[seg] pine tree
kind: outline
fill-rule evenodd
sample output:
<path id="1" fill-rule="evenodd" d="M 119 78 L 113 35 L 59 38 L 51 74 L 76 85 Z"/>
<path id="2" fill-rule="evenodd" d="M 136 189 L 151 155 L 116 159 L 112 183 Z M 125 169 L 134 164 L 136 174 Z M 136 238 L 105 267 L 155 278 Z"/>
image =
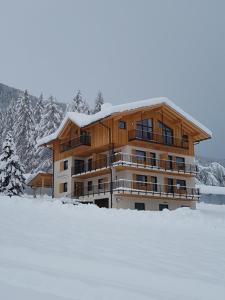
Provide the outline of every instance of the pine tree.
<path id="1" fill-rule="evenodd" d="M 95 100 L 95 108 L 94 106 L 93 112 L 94 114 L 100 111 L 101 111 L 101 107 L 103 103 L 104 105 L 104 99 L 102 94 L 101 91 L 99 91 Z"/>
<path id="2" fill-rule="evenodd" d="M 56 131 L 60 125 L 64 116 L 63 110 L 62 109 L 58 103 L 56 101 L 53 96 L 50 96 L 46 103 L 45 104 L 40 124 L 40 132 L 38 137 L 39 139 L 52 133 Z"/>
<path id="3" fill-rule="evenodd" d="M 83 99 L 82 95 L 80 90 L 79 89 L 76 95 L 73 99 L 71 104 L 69 108 L 69 111 L 81 113 L 90 114 L 90 109 L 88 104 L 85 99 Z"/>
<path id="4" fill-rule="evenodd" d="M 17 195 L 21 195 L 23 192 L 25 181 L 25 179 L 23 175 L 24 171 L 19 159 L 15 152 L 15 145 L 13 141 L 11 132 L 8 132 L 8 133 L 5 140 L 3 144 L 3 152 L 1 156 L 0 157 L 0 192 L 2 192 L 6 195 L 12 197 L 10 196 Z"/>
<path id="5" fill-rule="evenodd" d="M 44 107 L 42 116 L 39 128 L 39 132 L 38 139 L 39 139 L 52 133 L 56 131 L 60 125 L 64 116 L 64 114 L 60 106 L 55 100 L 52 95 L 50 96 Z M 37 166 L 35 171 L 39 171 L 40 170 L 44 171 L 48 171 L 51 169 L 52 165 L 52 155 L 51 151 L 47 147 L 43 148 L 37 147 L 36 150 L 36 156 Z"/>
<path id="6" fill-rule="evenodd" d="M 16 146 L 17 152 L 21 160 L 25 167 L 26 172 L 30 172 L 36 165 L 35 160 L 35 125 L 32 108 L 29 95 L 27 91 L 25 91 L 23 96 L 17 101 L 16 112 L 13 129 L 14 129 L 14 135 L 16 142 Z"/>
<path id="7" fill-rule="evenodd" d="M 36 124 L 40 124 L 41 119 L 44 107 L 44 105 L 43 94 L 41 94 L 34 109 L 34 116 L 35 122 Z"/>
<path id="8" fill-rule="evenodd" d="M 3 113 L 0 112 L 0 154 L 2 150 L 3 139 L 4 125 L 4 118 Z"/>

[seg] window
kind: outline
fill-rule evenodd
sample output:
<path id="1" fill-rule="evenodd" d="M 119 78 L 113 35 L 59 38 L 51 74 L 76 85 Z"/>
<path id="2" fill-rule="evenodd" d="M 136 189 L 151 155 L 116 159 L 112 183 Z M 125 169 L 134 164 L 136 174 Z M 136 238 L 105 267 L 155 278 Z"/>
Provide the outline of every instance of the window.
<path id="1" fill-rule="evenodd" d="M 182 136 L 182 146 L 186 148 L 188 148 L 189 138 L 188 140 L 188 135 L 184 134 Z"/>
<path id="2" fill-rule="evenodd" d="M 118 122 L 118 124 L 120 129 L 126 129 L 126 122 L 121 120 Z"/>
<path id="3" fill-rule="evenodd" d="M 88 171 L 91 171 L 92 169 L 92 158 L 88 159 Z"/>
<path id="4" fill-rule="evenodd" d="M 173 178 L 168 178 L 168 183 L 167 192 L 170 193 L 174 193 L 174 182 Z"/>
<path id="5" fill-rule="evenodd" d="M 151 166 L 156 166 L 156 153 L 151 152 L 150 154 L 150 158 Z"/>
<path id="6" fill-rule="evenodd" d="M 160 121 L 158 121 L 158 127 L 162 129 L 162 142 L 167 145 L 172 145 L 173 143 L 173 130 L 162 122 Z"/>
<path id="7" fill-rule="evenodd" d="M 148 140 L 152 140 L 153 124 L 153 123 L 152 119 L 145 119 L 136 122 L 136 132 L 137 138 Z"/>
<path id="8" fill-rule="evenodd" d="M 67 192 L 68 185 L 66 181 L 64 184 L 63 182 L 63 192 Z"/>
<path id="9" fill-rule="evenodd" d="M 178 171 L 181 170 L 185 170 L 185 158 L 181 157 L 176 157 L 176 163 Z"/>
<path id="10" fill-rule="evenodd" d="M 168 169 L 171 170 L 173 169 L 173 156 L 172 155 L 168 155 Z"/>
<path id="11" fill-rule="evenodd" d="M 157 192 L 157 177 L 156 176 L 152 176 L 151 179 L 152 187 L 152 191 Z"/>
<path id="12" fill-rule="evenodd" d="M 168 209 L 168 204 L 159 204 L 159 211 L 161 211 L 165 209 Z"/>
<path id="13" fill-rule="evenodd" d="M 63 163 L 63 169 L 66 170 L 68 169 L 68 160 L 65 160 Z"/>
<path id="14" fill-rule="evenodd" d="M 88 181 L 88 191 L 92 191 L 93 184 L 92 181 Z"/>
<path id="15" fill-rule="evenodd" d="M 144 151 L 138 150 L 134 151 L 136 152 L 136 159 L 138 163 L 145 163 L 146 161 L 146 152 Z"/>
<path id="16" fill-rule="evenodd" d="M 81 173 L 85 171 L 84 160 L 77 160 L 76 158 L 75 163 L 75 174 L 77 174 Z"/>
<path id="17" fill-rule="evenodd" d="M 147 183 L 147 176 L 143 175 L 136 175 L 136 181 L 137 181 L 141 183 Z"/>
<path id="18" fill-rule="evenodd" d="M 185 180 L 177 179 L 176 182 L 177 188 L 182 190 L 186 190 L 186 181 Z"/>
<path id="19" fill-rule="evenodd" d="M 98 179 L 98 189 L 103 189 L 103 179 L 101 178 L 102 179 Z"/>
<path id="20" fill-rule="evenodd" d="M 135 203 L 135 209 L 138 210 L 145 210 L 145 203 Z"/>

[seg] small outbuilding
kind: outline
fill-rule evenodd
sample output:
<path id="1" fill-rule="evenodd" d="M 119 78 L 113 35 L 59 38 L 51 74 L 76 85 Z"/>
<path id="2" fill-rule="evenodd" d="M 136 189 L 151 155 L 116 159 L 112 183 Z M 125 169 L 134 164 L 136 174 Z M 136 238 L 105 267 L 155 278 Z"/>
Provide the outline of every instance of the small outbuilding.
<path id="1" fill-rule="evenodd" d="M 52 194 L 52 189 L 53 183 L 52 185 L 53 180 L 53 176 L 52 173 L 51 173 L 40 171 L 40 172 L 32 174 L 27 178 L 26 183 L 28 186 L 32 188 L 34 197 L 36 197 L 36 195 L 41 195 L 41 196 L 45 194 L 50 195 Z"/>

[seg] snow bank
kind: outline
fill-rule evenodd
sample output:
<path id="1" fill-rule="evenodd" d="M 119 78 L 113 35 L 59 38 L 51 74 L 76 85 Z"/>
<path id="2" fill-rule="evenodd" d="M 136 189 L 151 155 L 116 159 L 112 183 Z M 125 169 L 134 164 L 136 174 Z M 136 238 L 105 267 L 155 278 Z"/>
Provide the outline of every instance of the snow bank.
<path id="1" fill-rule="evenodd" d="M 80 113 L 74 112 L 68 112 L 60 126 L 56 132 L 39 140 L 37 145 L 42 145 L 47 143 L 52 140 L 56 139 L 68 120 L 70 120 L 76 124 L 81 127 L 88 125 L 96 121 L 109 116 L 114 113 L 123 112 L 135 109 L 142 107 L 152 106 L 160 104 L 165 104 L 167 105 L 179 113 L 179 114 L 198 127 L 210 136 L 212 136 L 212 132 L 206 127 L 191 116 L 185 112 L 179 107 L 166 97 L 161 97 L 159 98 L 155 98 L 127 103 L 114 106 L 109 103 L 104 104 L 101 111 L 97 113 L 92 115 L 88 115 Z"/>
<path id="2" fill-rule="evenodd" d="M 202 185 L 198 185 L 199 189 L 200 189 L 200 193 L 205 194 L 223 195 L 225 195 L 225 187 L 215 186 Z"/>
<path id="3" fill-rule="evenodd" d="M 91 205 L 62 205 L 60 201 L 50 201 L 28 198 L 14 198 L 1 197 L 0 202 L 0 291 L 2 299 L 37 300 L 68 300 L 75 299 L 79 300 L 112 299 L 147 300 L 151 299 L 186 300 L 210 300 L 215 298 L 221 300 L 225 298 L 225 288 L 224 284 L 225 272 L 224 250 L 225 246 L 225 206 L 217 206 L 200 204 L 196 211 L 185 208 L 174 211 L 152 212 L 140 212 L 128 210 L 100 209 Z"/>

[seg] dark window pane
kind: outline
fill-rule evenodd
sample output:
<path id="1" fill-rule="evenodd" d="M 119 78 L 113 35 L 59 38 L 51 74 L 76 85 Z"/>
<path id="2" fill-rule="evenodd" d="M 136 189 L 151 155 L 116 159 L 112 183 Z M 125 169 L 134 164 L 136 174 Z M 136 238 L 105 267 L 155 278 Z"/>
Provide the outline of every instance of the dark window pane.
<path id="1" fill-rule="evenodd" d="M 119 121 L 119 128 L 121 129 L 125 129 L 126 127 L 126 122 L 124 121 Z"/>
<path id="2" fill-rule="evenodd" d="M 135 209 L 138 210 L 145 210 L 145 203 L 135 203 Z"/>
<path id="3" fill-rule="evenodd" d="M 64 170 L 67 170 L 68 168 L 68 160 L 65 160 L 64 163 Z"/>
<path id="4" fill-rule="evenodd" d="M 146 152 L 145 151 L 137 150 L 136 151 L 136 156 L 137 162 L 144 163 L 146 162 Z"/>

